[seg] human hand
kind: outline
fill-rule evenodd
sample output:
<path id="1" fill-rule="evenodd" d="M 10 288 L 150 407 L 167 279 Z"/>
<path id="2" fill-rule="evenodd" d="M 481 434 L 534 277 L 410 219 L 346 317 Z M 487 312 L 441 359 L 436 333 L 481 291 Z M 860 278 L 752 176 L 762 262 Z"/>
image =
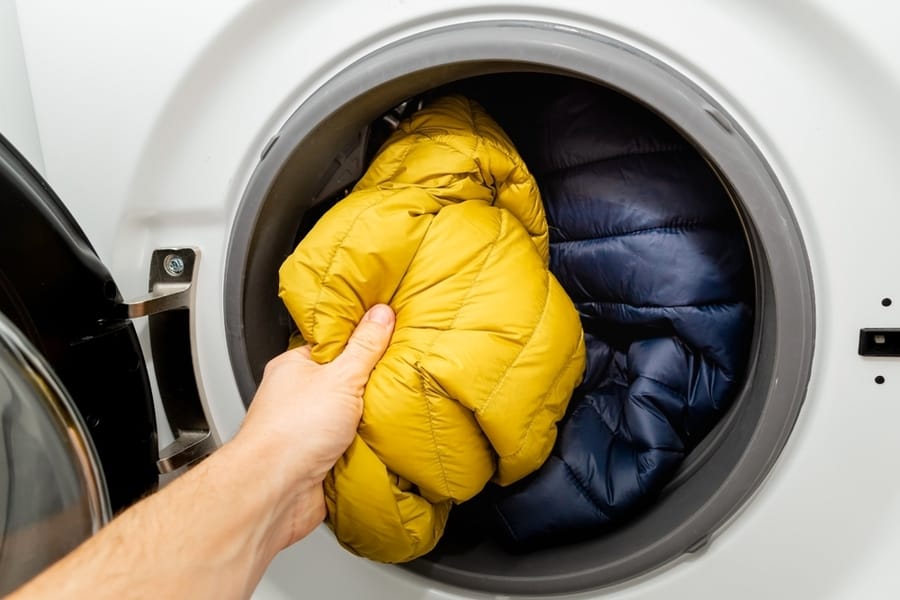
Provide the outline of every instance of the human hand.
<path id="1" fill-rule="evenodd" d="M 234 444 L 250 446 L 267 478 L 274 477 L 286 502 L 281 502 L 282 521 L 289 518 L 290 525 L 282 524 L 284 539 L 279 544 L 282 548 L 306 536 L 326 515 L 321 481 L 353 440 L 362 413 L 364 389 L 373 368 L 386 349 L 392 334 L 395 318 L 392 310 L 385 305 L 376 305 L 367 312 L 349 340 L 342 354 L 330 363 L 321 365 L 311 360 L 308 346 L 290 350 L 272 359 L 267 365 L 261 383 Z"/>

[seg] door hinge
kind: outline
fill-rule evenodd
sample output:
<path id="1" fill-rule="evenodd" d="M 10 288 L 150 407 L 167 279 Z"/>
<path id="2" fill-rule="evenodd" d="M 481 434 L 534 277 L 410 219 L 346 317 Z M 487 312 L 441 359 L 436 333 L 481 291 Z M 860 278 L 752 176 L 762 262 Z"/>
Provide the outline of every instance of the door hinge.
<path id="1" fill-rule="evenodd" d="M 166 248 L 154 250 L 151 258 L 148 294 L 121 305 L 129 318 L 147 317 L 153 363 L 159 395 L 174 436 L 174 441 L 160 451 L 157 467 L 161 474 L 170 473 L 208 456 L 217 446 L 204 411 L 197 381 L 196 368 L 193 357 L 192 318 L 195 310 L 193 285 L 200 252 L 193 248 Z"/>

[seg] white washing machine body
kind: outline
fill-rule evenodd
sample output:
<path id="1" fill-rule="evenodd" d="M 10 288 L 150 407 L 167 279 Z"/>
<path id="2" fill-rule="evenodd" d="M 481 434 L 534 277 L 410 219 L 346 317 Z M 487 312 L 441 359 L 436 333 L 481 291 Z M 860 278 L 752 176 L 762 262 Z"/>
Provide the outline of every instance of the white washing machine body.
<path id="1" fill-rule="evenodd" d="M 665 598 L 893 598 L 900 594 L 900 479 L 892 475 L 900 466 L 899 359 L 858 355 L 860 328 L 900 326 L 900 309 L 882 299 L 900 297 L 893 228 L 900 215 L 892 196 L 900 186 L 900 118 L 900 40 L 894 32 L 900 9 L 875 0 L 852 4 L 833 0 L 794 2 L 594 2 L 563 0 L 550 4 L 528 0 L 406 2 L 402 0 L 303 2 L 234 0 L 156 4 L 150 9 L 105 2 L 57 3 L 36 0 L 18 4 L 18 18 L 46 177 L 81 224 L 127 297 L 145 293 L 151 253 L 157 248 L 192 246 L 200 249 L 193 328 L 195 370 L 209 423 L 219 441 L 232 437 L 246 411 L 237 382 L 232 378 L 225 310 L 228 251 L 245 192 L 266 146 L 299 106 L 351 64 L 395 42 L 441 28 L 481 22 L 537 23 L 598 34 L 645 54 L 683 76 L 721 107 L 744 130 L 786 196 L 804 242 L 815 300 L 814 356 L 804 405 L 783 452 L 755 494 L 703 548 L 638 577 L 603 588 L 570 593 L 569 598 L 611 597 L 634 600 Z M 319 597 L 404 599 L 494 597 L 354 557 L 340 548 L 325 527 L 275 559 L 256 594 L 261 598 Z"/>

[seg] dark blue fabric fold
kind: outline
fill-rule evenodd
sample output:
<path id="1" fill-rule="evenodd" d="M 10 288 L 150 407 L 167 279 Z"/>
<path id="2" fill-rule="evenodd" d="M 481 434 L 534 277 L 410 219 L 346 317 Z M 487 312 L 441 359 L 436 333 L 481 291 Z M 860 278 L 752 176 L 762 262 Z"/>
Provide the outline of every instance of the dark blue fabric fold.
<path id="1" fill-rule="evenodd" d="M 529 106 L 528 119 L 504 123 L 540 184 L 551 232 L 551 269 L 572 298 L 581 314 L 587 343 L 588 363 L 584 381 L 574 394 L 550 459 L 533 475 L 493 494 L 494 508 L 509 538 L 528 547 L 594 534 L 631 518 L 667 484 L 686 456 L 728 410 L 743 376 L 753 325 L 753 275 L 744 233 L 727 192 L 706 160 L 665 122 L 632 100 L 581 81 L 543 94 Z"/>

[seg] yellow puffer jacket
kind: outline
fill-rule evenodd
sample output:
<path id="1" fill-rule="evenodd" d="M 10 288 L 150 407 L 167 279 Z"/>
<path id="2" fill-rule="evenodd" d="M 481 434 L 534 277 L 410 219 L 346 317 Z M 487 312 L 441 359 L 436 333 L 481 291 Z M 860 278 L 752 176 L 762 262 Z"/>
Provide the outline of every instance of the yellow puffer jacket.
<path id="1" fill-rule="evenodd" d="M 324 482 L 329 523 L 340 542 L 354 553 L 383 562 L 407 562 L 430 551 L 441 537 L 451 505 L 470 499 L 492 478 L 502 486 L 517 481 L 543 464 L 556 439 L 556 426 L 584 369 L 585 353 L 579 318 L 572 303 L 548 269 L 548 230 L 537 186 L 509 139 L 481 108 L 463 97 L 447 97 L 418 112 L 391 136 L 351 194 L 325 214 L 280 268 L 280 294 L 317 362 L 329 362 L 338 355 L 368 307 L 387 302 L 397 313 L 392 343 L 370 377 L 357 437 Z"/>

